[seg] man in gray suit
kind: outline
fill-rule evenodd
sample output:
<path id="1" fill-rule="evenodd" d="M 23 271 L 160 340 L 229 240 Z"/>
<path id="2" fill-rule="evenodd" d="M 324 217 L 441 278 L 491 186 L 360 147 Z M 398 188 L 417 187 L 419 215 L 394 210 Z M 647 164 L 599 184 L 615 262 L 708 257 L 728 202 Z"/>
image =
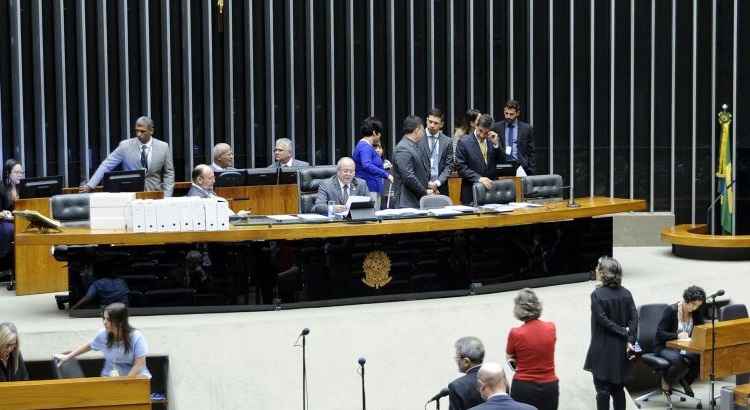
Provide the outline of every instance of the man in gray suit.
<path id="1" fill-rule="evenodd" d="M 153 137 L 154 129 L 153 121 L 148 117 L 142 116 L 136 121 L 135 128 L 136 138 L 131 138 L 121 141 L 117 148 L 102 162 L 94 174 L 86 184 L 81 187 L 81 191 L 90 192 L 99 184 L 106 172 L 111 172 L 121 165 L 123 170 L 134 170 L 145 169 L 145 191 L 163 191 L 165 196 L 171 196 L 174 188 L 174 170 L 171 149 L 167 143 Z"/>
<path id="2" fill-rule="evenodd" d="M 286 167 L 304 167 L 309 166 L 309 163 L 294 158 L 293 145 L 291 140 L 287 138 L 281 138 L 276 141 L 274 152 L 274 162 L 268 166 L 269 168 L 276 169 L 279 167 L 285 168 Z"/>
<path id="3" fill-rule="evenodd" d="M 366 181 L 360 178 L 355 177 L 355 163 L 350 157 L 342 157 L 337 164 L 337 174 L 321 183 L 319 185 L 317 198 L 313 207 L 313 212 L 326 215 L 328 208 L 328 201 L 335 201 L 335 212 L 338 213 L 346 211 L 346 204 L 350 196 L 369 196 L 369 191 Z"/>
<path id="4" fill-rule="evenodd" d="M 438 108 L 434 108 L 427 113 L 425 138 L 420 141 L 421 148 L 425 151 L 430 163 L 430 177 L 428 186 L 434 192 L 438 192 L 444 195 L 448 195 L 448 185 L 447 181 L 451 171 L 454 160 L 452 139 L 444 134 L 442 130 L 444 123 L 443 113 Z"/>
<path id="5" fill-rule="evenodd" d="M 227 170 L 234 170 L 234 154 L 232 149 L 230 145 L 225 143 L 219 143 L 214 146 L 212 153 L 213 163 L 212 161 L 211 167 L 214 172 L 219 172 Z"/>
<path id="6" fill-rule="evenodd" d="M 198 164 L 193 170 L 191 176 L 192 182 L 191 187 L 186 196 L 190 197 L 209 198 L 215 197 L 220 198 L 214 191 L 215 175 L 212 167 L 204 164 Z M 235 214 L 241 216 L 246 216 L 250 214 L 250 211 L 241 210 Z M 230 209 L 230 214 L 235 215 L 234 211 Z"/>
<path id="7" fill-rule="evenodd" d="M 394 191 L 397 198 L 395 203 L 397 208 L 419 208 L 419 201 L 422 196 L 432 192 L 428 185 L 430 181 L 430 160 L 427 152 L 419 145 L 424 136 L 424 126 L 421 118 L 417 116 L 408 116 L 403 123 L 403 137 L 394 150 L 393 161 L 395 181 L 394 186 Z"/>

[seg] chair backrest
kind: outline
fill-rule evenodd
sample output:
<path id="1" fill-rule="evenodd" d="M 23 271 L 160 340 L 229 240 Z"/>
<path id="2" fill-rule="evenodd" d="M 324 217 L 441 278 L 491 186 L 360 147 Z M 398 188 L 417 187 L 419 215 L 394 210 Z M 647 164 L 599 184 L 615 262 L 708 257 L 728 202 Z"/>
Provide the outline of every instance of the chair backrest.
<path id="1" fill-rule="evenodd" d="M 719 320 L 724 321 L 737 319 L 748 318 L 748 313 L 746 305 L 742 304 L 731 304 L 721 308 L 720 312 L 720 316 Z"/>
<path id="2" fill-rule="evenodd" d="M 420 209 L 434 209 L 452 205 L 452 202 L 449 196 L 443 195 L 425 195 L 420 198 Z"/>
<path id="3" fill-rule="evenodd" d="M 58 220 L 65 226 L 79 226 L 88 224 L 90 217 L 90 194 L 86 193 L 80 193 L 76 194 L 69 194 L 57 195 L 50 198 L 50 205 L 52 213 L 52 218 Z"/>
<path id="4" fill-rule="evenodd" d="M 537 175 L 524 177 L 523 181 L 524 197 L 529 199 L 540 198 L 549 198 L 562 197 L 562 191 L 563 181 L 562 176 L 555 174 L 550 174 L 548 175 Z"/>
<path id="5" fill-rule="evenodd" d="M 474 204 L 478 206 L 486 204 L 498 203 L 496 204 L 513 202 L 516 198 L 515 183 L 513 179 L 504 179 L 500 180 L 492 181 L 492 188 L 488 190 L 482 183 L 475 183 L 473 186 L 473 192 Z"/>
<path id="6" fill-rule="evenodd" d="M 73 358 L 68 360 L 60 366 L 58 366 L 59 360 L 55 358 L 52 362 L 53 372 L 55 378 L 59 379 L 80 378 L 85 377 L 84 373 L 80 364 L 76 358 Z"/>
<path id="7" fill-rule="evenodd" d="M 659 323 L 668 304 L 647 304 L 645 305 L 641 305 L 638 310 L 638 342 L 641 348 L 644 353 L 653 353 L 656 342 L 656 334 Z"/>
<path id="8" fill-rule="evenodd" d="M 300 204 L 299 208 L 301 213 L 309 213 L 311 212 L 317 197 L 317 193 L 320 183 L 336 174 L 336 166 L 333 165 L 329 166 L 320 166 L 301 168 L 299 170 Z"/>

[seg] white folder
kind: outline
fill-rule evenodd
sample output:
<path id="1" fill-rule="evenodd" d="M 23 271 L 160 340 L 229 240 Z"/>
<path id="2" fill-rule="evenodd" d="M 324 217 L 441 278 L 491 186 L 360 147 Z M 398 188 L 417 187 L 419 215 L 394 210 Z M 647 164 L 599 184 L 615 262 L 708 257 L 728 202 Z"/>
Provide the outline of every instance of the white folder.
<path id="1" fill-rule="evenodd" d="M 217 202 L 217 222 L 218 230 L 224 231 L 229 229 L 229 219 L 230 211 L 228 203 L 225 199 L 218 199 Z"/>
<path id="2" fill-rule="evenodd" d="M 157 232 L 168 232 L 170 229 L 172 217 L 169 215 L 170 209 L 168 201 L 164 200 L 156 200 L 154 202 L 156 207 L 157 221 Z"/>
<path id="3" fill-rule="evenodd" d="M 145 214 L 144 201 L 140 200 L 136 200 L 131 202 L 129 209 L 128 216 L 128 230 L 134 232 L 145 232 Z"/>
<path id="4" fill-rule="evenodd" d="M 189 201 L 191 210 L 190 213 L 193 219 L 193 229 L 196 231 L 206 231 L 206 222 L 205 211 L 203 203 L 201 199 L 197 198 L 193 198 Z"/>
<path id="5" fill-rule="evenodd" d="M 193 223 L 192 208 L 191 201 L 184 199 L 178 202 L 179 211 L 180 219 L 180 231 L 193 231 L 194 229 Z"/>
<path id="6" fill-rule="evenodd" d="M 156 201 L 152 200 L 145 200 L 144 203 L 145 228 L 145 232 L 158 232 L 157 217 L 157 212 Z"/>
<path id="7" fill-rule="evenodd" d="M 217 214 L 217 203 L 218 201 L 214 198 L 204 198 L 203 201 L 205 212 L 205 221 L 206 231 L 218 231 Z"/>

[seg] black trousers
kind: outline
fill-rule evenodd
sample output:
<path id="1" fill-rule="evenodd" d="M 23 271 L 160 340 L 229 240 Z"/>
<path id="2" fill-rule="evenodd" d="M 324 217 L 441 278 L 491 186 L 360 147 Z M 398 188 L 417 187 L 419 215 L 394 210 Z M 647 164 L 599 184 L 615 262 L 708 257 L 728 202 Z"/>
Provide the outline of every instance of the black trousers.
<path id="1" fill-rule="evenodd" d="M 539 410 L 557 410 L 559 398 L 559 382 L 557 381 L 546 383 L 539 383 L 527 381 L 515 380 L 514 378 L 510 396 L 517 401 L 535 406 Z"/>
<path id="2" fill-rule="evenodd" d="M 682 354 L 677 350 L 669 348 L 665 348 L 658 352 L 661 357 L 670 362 L 670 366 L 667 370 L 664 376 L 665 380 L 670 384 L 674 384 L 682 380 L 689 385 L 693 383 L 699 374 L 699 364 L 700 356 L 695 353 L 690 353 Z"/>
<path id="3" fill-rule="evenodd" d="M 624 387 L 622 384 L 614 384 L 594 377 L 594 384 L 596 391 L 597 410 L 610 410 L 610 396 L 612 399 L 612 408 L 615 410 L 625 410 L 626 406 Z"/>

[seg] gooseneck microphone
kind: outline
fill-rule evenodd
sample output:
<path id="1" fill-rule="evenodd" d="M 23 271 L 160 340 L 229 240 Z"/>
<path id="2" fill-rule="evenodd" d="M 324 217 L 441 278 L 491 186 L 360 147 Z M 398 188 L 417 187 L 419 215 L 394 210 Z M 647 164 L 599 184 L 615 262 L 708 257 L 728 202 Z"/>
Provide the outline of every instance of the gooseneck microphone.
<path id="1" fill-rule="evenodd" d="M 437 401 L 443 397 L 447 396 L 449 395 L 449 391 L 448 387 L 444 387 L 444 388 L 440 390 L 440 391 L 427 401 L 427 403 L 430 403 L 434 401 Z"/>
<path id="2" fill-rule="evenodd" d="M 307 410 L 308 406 L 307 399 L 308 394 L 307 389 L 306 359 L 306 337 L 310 332 L 309 328 L 304 328 L 300 333 L 293 347 L 302 347 L 302 410 Z M 301 337 L 302 343 L 300 346 L 299 341 Z"/>
<path id="3" fill-rule="evenodd" d="M 365 368 L 364 366 L 367 360 L 363 357 L 358 358 L 358 362 L 360 366 L 361 383 L 362 395 L 362 410 L 366 410 L 366 406 L 365 383 Z"/>
<path id="4" fill-rule="evenodd" d="M 722 296 L 725 294 L 725 290 L 724 289 L 720 289 L 708 296 L 707 297 L 706 299 L 714 299 L 717 297 Z"/>

